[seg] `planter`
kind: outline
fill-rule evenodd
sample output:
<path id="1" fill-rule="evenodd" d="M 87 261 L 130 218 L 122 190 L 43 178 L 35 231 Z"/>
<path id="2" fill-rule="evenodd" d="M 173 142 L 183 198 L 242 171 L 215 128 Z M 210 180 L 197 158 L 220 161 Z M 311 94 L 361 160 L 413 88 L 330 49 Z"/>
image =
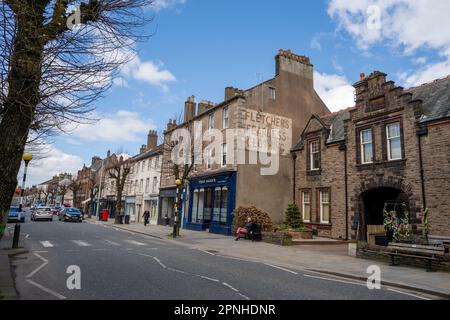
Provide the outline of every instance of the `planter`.
<path id="1" fill-rule="evenodd" d="M 302 239 L 313 239 L 313 234 L 312 230 L 309 230 L 305 231 L 284 231 L 291 236 L 293 240 Z"/>

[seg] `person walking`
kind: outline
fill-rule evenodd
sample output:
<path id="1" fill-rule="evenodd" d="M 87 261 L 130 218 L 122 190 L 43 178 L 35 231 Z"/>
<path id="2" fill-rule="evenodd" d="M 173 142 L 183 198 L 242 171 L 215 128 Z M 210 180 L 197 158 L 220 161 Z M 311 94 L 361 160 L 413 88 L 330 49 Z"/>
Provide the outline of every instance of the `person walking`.
<path id="1" fill-rule="evenodd" d="M 148 210 L 146 210 L 143 215 L 144 221 L 144 226 L 145 226 L 149 223 L 150 213 Z"/>

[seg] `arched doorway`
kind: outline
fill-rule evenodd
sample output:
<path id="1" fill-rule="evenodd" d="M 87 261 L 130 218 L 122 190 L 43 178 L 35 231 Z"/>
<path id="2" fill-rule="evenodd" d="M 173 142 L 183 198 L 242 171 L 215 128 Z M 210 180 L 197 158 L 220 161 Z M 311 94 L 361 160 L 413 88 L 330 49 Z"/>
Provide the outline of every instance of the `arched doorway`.
<path id="1" fill-rule="evenodd" d="M 359 240 L 366 242 L 368 241 L 367 232 L 369 229 L 383 231 L 383 220 L 384 222 L 383 211 L 386 205 L 388 206 L 388 210 L 394 210 L 401 214 L 402 210 L 401 205 L 402 203 L 406 204 L 406 208 L 409 212 L 409 198 L 406 193 L 399 189 L 391 187 L 378 187 L 365 191 L 360 195 L 361 221 L 359 235 Z"/>

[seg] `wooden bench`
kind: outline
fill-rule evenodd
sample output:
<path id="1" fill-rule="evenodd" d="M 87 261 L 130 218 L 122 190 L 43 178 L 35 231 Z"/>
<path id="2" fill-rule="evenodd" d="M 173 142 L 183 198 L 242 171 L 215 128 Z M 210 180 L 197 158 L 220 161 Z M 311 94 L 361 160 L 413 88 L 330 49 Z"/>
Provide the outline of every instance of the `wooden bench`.
<path id="1" fill-rule="evenodd" d="M 261 225 L 257 224 L 253 224 L 252 228 L 246 235 L 245 233 L 245 238 L 249 240 L 252 240 L 252 242 L 257 241 L 261 241 L 262 239 L 262 229 Z"/>
<path id="2" fill-rule="evenodd" d="M 388 248 L 387 254 L 391 257 L 391 266 L 396 266 L 395 257 L 401 257 L 414 258 L 428 261 L 427 262 L 427 272 L 432 272 L 431 263 L 433 261 L 440 262 L 444 259 L 445 250 L 443 246 L 430 246 L 416 245 L 397 243 L 389 243 Z"/>

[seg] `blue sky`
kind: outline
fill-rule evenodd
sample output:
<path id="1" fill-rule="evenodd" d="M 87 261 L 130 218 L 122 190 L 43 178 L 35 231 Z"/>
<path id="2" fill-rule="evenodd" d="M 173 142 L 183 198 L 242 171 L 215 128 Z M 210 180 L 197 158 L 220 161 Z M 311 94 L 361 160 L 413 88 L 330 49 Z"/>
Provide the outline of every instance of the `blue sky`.
<path id="1" fill-rule="evenodd" d="M 109 148 L 113 152 L 121 150 L 133 155 L 137 153 L 141 144 L 145 144 L 147 131 L 154 128 L 161 134 L 169 118 L 180 117 L 187 96 L 195 95 L 197 101 L 205 99 L 220 103 L 223 99 L 224 88 L 229 85 L 245 89 L 274 76 L 274 58 L 279 48 L 289 49 L 298 54 L 309 56 L 314 65 L 316 89 L 332 111 L 352 106 L 353 93 L 351 84 L 358 80 L 360 72 L 369 73 L 376 69 L 388 73 L 389 78 L 406 87 L 417 85 L 450 74 L 450 24 L 446 15 L 450 10 L 450 0 L 378 0 L 374 1 L 362 0 L 270 0 L 157 0 L 157 7 L 153 11 L 155 21 L 147 27 L 149 31 L 156 31 L 150 41 L 138 44 L 138 59 L 124 68 L 120 78 L 114 80 L 115 84 L 96 105 L 99 122 L 78 128 L 71 134 L 63 135 L 53 139 L 47 160 L 36 161 L 30 171 L 30 183 L 39 183 L 60 171 L 75 172 L 94 155 L 104 156 Z"/>

